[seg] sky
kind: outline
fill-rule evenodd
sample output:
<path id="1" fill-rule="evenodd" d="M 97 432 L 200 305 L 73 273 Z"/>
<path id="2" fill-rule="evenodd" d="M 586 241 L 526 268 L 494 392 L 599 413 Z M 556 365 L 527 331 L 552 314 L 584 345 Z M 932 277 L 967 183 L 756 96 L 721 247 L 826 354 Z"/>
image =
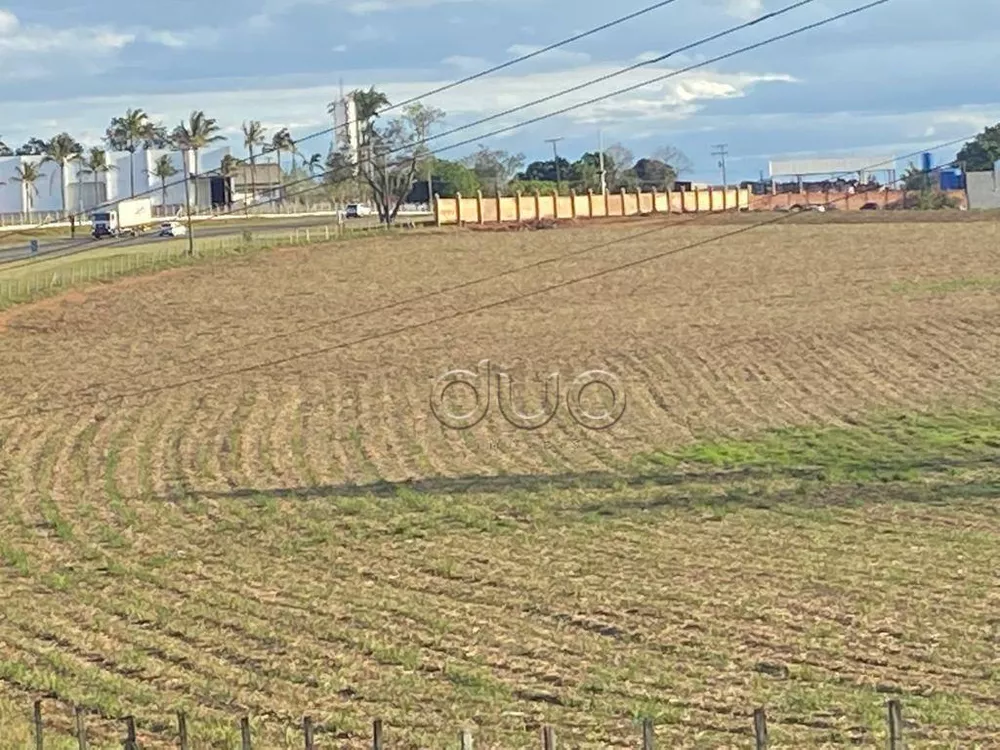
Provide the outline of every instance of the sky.
<path id="1" fill-rule="evenodd" d="M 1000 120 L 1000 48 L 1000 4 L 994 0 L 959 0 L 961 13 L 943 9 L 938 0 L 895 0 L 847 18 L 692 70 L 686 68 L 864 4 L 866 0 L 818 0 L 710 42 L 693 46 L 697 41 L 792 4 L 793 0 L 675 0 L 639 17 L 487 76 L 420 100 L 447 112 L 432 146 L 442 158 L 461 158 L 482 145 L 524 153 L 528 160 L 552 158 L 548 139 L 561 137 L 558 153 L 569 158 L 619 142 L 639 157 L 669 146 L 684 152 L 691 166 L 686 179 L 720 182 L 715 145 L 726 144 L 729 182 L 767 175 L 768 160 L 793 157 L 898 156 L 971 135 Z M 240 123 L 257 118 L 272 132 L 288 126 L 303 152 L 326 154 L 330 144 L 328 103 L 337 97 L 341 80 L 345 89 L 377 87 L 396 104 L 649 6 L 655 0 L 622 0 L 614 4 L 583 0 L 254 0 L 170 0 L 168 14 L 159 3 L 129 3 L 127 15 L 122 0 L 0 0 L 0 138 L 13 148 L 33 136 L 47 138 L 65 129 L 86 145 L 97 145 L 111 117 L 138 106 L 172 128 L 196 108 L 217 119 L 235 155 L 244 156 Z M 684 47 L 689 49 L 602 82 L 449 135 L 443 133 Z M 528 120 L 628 87 L 636 89 L 516 128 Z M 954 159 L 957 145 L 934 151 L 938 162 Z M 669 78 L 644 88 L 637 84 L 670 73 Z"/>

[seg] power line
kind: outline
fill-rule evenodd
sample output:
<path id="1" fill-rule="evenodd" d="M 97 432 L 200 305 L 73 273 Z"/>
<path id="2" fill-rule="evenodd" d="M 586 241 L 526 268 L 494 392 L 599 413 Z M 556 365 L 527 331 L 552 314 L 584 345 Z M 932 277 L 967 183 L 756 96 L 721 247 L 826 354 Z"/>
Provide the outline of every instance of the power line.
<path id="1" fill-rule="evenodd" d="M 536 290 L 417 323 L 401 326 L 386 332 L 372 334 L 348 341 L 260 363 L 189 378 L 185 380 L 76 403 L 69 406 L 48 407 L 0 416 L 0 421 L 46 413 L 65 411 L 81 407 L 98 405 L 121 399 L 155 394 L 164 391 L 279 366 L 310 357 L 321 355 L 418 329 L 437 323 L 481 312 L 568 286 L 587 281 L 746 233 L 754 229 L 784 221 L 796 214 L 782 213 L 775 217 L 758 222 L 676 248 L 561 282 Z M 505 272 L 466 282 L 441 290 L 378 308 L 357 313 L 332 321 L 316 324 L 282 335 L 272 336 L 258 342 L 280 338 L 411 303 L 529 269 L 614 245 L 633 241 L 671 228 L 674 224 L 668 223 L 553 258 L 538 261 Z M 966 136 L 894 158 L 891 162 L 885 161 L 867 165 L 869 170 L 900 160 L 918 156 L 926 150 L 936 150 L 967 140 Z M 819 204 L 826 207 L 851 198 L 850 193 Z M 216 357 L 228 352 L 245 350 L 248 346 L 240 346 L 214 353 Z M 129 378 L 161 371 L 151 370 L 142 373 L 132 373 Z"/>
<path id="2" fill-rule="evenodd" d="M 660 82 L 752 50 L 885 3 L 890 0 L 878 0 L 869 4 L 730 52 L 585 101 L 551 112 L 442 147 L 429 150 L 428 155 L 433 155 L 464 146 L 532 124 Z M 674 49 L 657 57 L 639 62 L 534 100 L 427 137 L 420 143 L 424 144 L 524 110 L 611 79 L 642 67 L 648 66 L 771 19 L 817 1 L 813 0 L 799 0 L 792 4 Z M 386 151 L 380 158 L 409 149 L 419 143 L 415 141 Z M 286 184 L 284 188 L 315 181 L 314 175 Z M 47 260 L 43 257 L 25 260 L 20 267 Z M 233 209 L 215 215 L 224 216 L 239 213 L 244 209 Z M 318 175 L 324 177 L 335 172 L 337 168 L 327 168 Z M 409 160 L 405 158 L 389 165 L 396 168 Z M 274 197 L 261 204 L 265 205 L 275 202 L 278 198 Z M 342 167 L 353 170 L 354 165 Z M 82 248 L 79 252 L 83 252 L 90 248 Z"/>
<path id="3" fill-rule="evenodd" d="M 674 3 L 678 0 L 661 0 L 636 11 L 556 42 L 537 50 L 530 52 L 461 79 L 441 86 L 419 95 L 389 106 L 378 112 L 375 116 L 412 104 L 439 93 L 449 90 L 536 57 L 611 28 Z M 341 127 L 349 127 L 359 122 L 355 119 L 348 121 L 345 125 L 326 128 L 294 140 L 295 145 L 331 133 Z M 138 193 L 130 198 L 146 196 L 186 181 L 180 180 Z M 20 234 L 33 231 L 55 222 L 43 222 L 30 229 L 18 230 L 9 234 Z M 115 202 L 105 202 L 94 207 L 91 211 L 112 206 Z M 234 160 L 233 164 L 245 164 L 250 162 L 249 156 Z M 221 168 L 217 168 L 194 176 L 209 176 L 219 172 Z M 79 212 L 70 216 L 79 217 L 85 216 L 86 212 Z M 341 93 L 343 88 L 341 80 Z"/>

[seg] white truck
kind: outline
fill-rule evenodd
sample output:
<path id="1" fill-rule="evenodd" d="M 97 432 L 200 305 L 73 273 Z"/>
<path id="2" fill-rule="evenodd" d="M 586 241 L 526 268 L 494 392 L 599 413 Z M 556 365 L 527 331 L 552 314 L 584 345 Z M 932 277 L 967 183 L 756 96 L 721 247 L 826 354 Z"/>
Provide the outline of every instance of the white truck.
<path id="1" fill-rule="evenodd" d="M 114 237 L 126 235 L 137 236 L 153 224 L 152 209 L 152 201 L 149 197 L 124 200 L 120 201 L 111 208 L 95 212 L 91 215 L 92 229 L 92 236 L 96 239 L 103 237 Z"/>

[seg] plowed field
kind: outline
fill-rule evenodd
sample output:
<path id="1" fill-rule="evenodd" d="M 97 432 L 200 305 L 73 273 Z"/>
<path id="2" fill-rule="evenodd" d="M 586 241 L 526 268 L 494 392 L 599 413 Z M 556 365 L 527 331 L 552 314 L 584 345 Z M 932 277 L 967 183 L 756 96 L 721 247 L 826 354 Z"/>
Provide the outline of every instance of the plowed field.
<path id="1" fill-rule="evenodd" d="M 188 710 L 195 747 L 236 747 L 239 715 L 252 714 L 257 748 L 300 747 L 296 727 L 305 713 L 316 718 L 319 747 L 367 747 L 370 719 L 383 718 L 389 748 L 443 747 L 472 726 L 478 747 L 536 747 L 541 723 L 552 723 L 561 746 L 639 747 L 638 717 L 653 716 L 661 747 L 747 747 L 753 707 L 766 705 L 775 747 L 823 747 L 884 742 L 884 701 L 901 696 L 909 735 L 923 747 L 994 747 L 999 729 L 1000 411 L 996 401 L 1000 338 L 1000 232 L 996 223 L 777 225 L 708 241 L 734 229 L 690 223 L 659 232 L 640 220 L 632 225 L 510 233 L 451 231 L 273 253 L 125 281 L 7 312 L 0 327 L 0 749 L 26 746 L 32 699 L 45 696 L 51 747 L 71 735 L 70 704 L 87 707 L 91 747 L 119 746 L 123 715 L 136 714 L 143 748 L 173 747 L 172 711 Z M 450 430 L 435 420 L 429 397 L 433 377 L 484 361 L 513 375 L 519 409 L 538 409 L 545 375 L 603 369 L 619 377 L 628 405 L 609 430 L 587 430 L 563 406 L 538 430 L 519 429 L 503 417 L 493 379 L 488 414 L 469 430 Z M 452 412 L 467 411 L 475 402 L 449 395 Z"/>

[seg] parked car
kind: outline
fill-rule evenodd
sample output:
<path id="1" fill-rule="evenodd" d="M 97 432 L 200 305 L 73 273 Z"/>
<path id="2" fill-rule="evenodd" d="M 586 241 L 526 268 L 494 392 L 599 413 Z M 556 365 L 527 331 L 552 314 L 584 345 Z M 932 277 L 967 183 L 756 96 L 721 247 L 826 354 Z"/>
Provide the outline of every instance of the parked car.
<path id="1" fill-rule="evenodd" d="M 361 204 L 347 204 L 345 211 L 345 218 L 358 218 L 364 216 L 370 216 L 372 213 L 372 209 L 368 206 Z"/>
<path id="2" fill-rule="evenodd" d="M 161 223 L 159 234 L 160 237 L 174 237 L 186 235 L 187 231 L 186 226 L 179 222 L 170 221 Z"/>

